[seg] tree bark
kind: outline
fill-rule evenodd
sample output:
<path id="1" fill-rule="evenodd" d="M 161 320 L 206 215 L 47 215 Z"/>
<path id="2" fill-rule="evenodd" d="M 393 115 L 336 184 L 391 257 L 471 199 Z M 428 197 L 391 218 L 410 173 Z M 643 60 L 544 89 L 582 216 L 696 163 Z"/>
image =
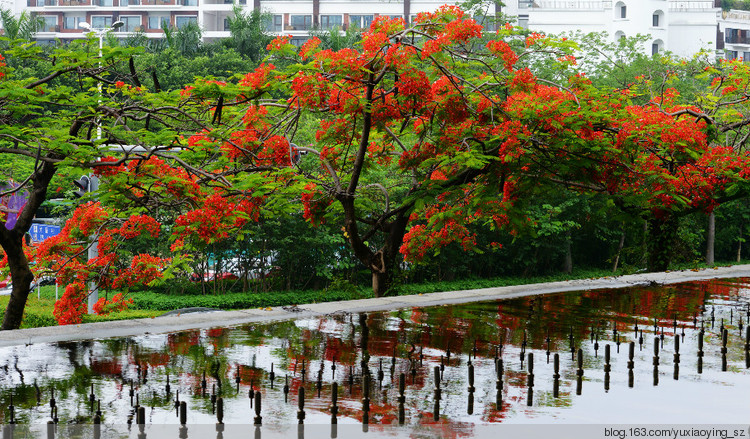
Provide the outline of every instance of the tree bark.
<path id="1" fill-rule="evenodd" d="M 621 234 L 618 246 L 613 265 L 612 272 L 614 273 L 617 271 L 621 254 L 622 250 L 624 247 L 625 238 L 625 234 L 624 223 L 623 225 L 623 231 Z"/>
<path id="2" fill-rule="evenodd" d="M 573 268 L 572 251 L 571 234 L 569 230 L 565 233 L 565 252 L 564 265 L 563 269 L 564 273 L 569 274 L 571 273 Z"/>
<path id="3" fill-rule="evenodd" d="M 23 250 L 23 233 L 3 233 L 8 236 L 2 239 L 2 246 L 8 258 L 8 263 L 12 281 L 12 290 L 2 325 L 2 330 L 11 329 L 17 329 L 21 326 L 24 311 L 30 291 L 30 286 L 34 278 Z M 4 227 L 4 223 L 0 227 Z"/>
<path id="4" fill-rule="evenodd" d="M 715 261 L 714 259 L 715 241 L 715 214 L 712 210 L 712 212 L 708 214 L 708 223 L 706 241 L 706 248 L 705 261 L 708 266 L 713 266 Z"/>
<path id="5" fill-rule="evenodd" d="M 648 230 L 649 238 L 647 243 L 648 247 L 648 271 L 663 271 L 667 270 L 671 261 L 674 246 L 677 236 L 679 220 L 676 216 L 669 215 L 662 218 L 652 218 L 648 220 Z"/>
<path id="6" fill-rule="evenodd" d="M 372 285 L 374 297 L 382 297 L 392 288 L 396 266 L 399 254 L 399 249 L 402 244 L 408 222 L 408 214 L 399 214 L 384 228 L 387 233 L 385 242 L 381 249 L 373 255 L 369 265 L 372 273 Z"/>
<path id="7" fill-rule="evenodd" d="M 26 204 L 19 214 L 13 231 L 7 229 L 4 222 L 0 222 L 0 245 L 7 255 L 13 287 L 0 330 L 18 329 L 21 324 L 32 281 L 34 277 L 23 250 L 23 242 L 24 236 L 31 227 L 32 221 L 41 205 L 46 198 L 48 186 L 56 171 L 56 166 L 45 161 L 32 176 L 33 183 Z"/>

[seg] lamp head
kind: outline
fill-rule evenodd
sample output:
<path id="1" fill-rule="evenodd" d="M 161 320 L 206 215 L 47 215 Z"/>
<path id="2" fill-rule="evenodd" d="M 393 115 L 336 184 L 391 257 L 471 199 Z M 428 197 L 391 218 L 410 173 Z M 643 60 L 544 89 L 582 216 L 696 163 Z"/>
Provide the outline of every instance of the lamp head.
<path id="1" fill-rule="evenodd" d="M 113 30 L 115 30 L 121 28 L 123 25 L 124 27 L 124 22 L 119 20 L 112 23 L 111 28 Z"/>
<path id="2" fill-rule="evenodd" d="M 80 28 L 89 31 L 91 30 L 91 27 L 89 23 L 84 21 L 85 22 L 80 22 L 78 26 Z"/>

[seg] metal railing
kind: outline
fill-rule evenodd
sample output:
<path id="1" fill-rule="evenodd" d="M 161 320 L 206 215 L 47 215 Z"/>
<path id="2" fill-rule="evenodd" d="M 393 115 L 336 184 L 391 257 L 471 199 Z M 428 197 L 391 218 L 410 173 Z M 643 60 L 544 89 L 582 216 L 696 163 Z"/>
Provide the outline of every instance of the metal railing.
<path id="1" fill-rule="evenodd" d="M 586 10 L 593 10 L 612 9 L 612 1 L 606 0 L 544 0 L 542 1 L 534 2 L 530 7 L 537 9 L 554 9 L 567 10 L 571 9 Z"/>

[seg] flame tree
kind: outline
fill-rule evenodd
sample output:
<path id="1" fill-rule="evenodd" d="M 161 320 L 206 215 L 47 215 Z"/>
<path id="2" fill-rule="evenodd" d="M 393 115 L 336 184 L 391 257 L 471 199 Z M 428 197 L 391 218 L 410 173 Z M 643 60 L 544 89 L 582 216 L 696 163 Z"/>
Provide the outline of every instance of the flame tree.
<path id="1" fill-rule="evenodd" d="M 271 54 L 262 65 L 235 84 L 223 84 L 210 95 L 194 93 L 194 99 L 221 99 L 215 112 L 237 130 L 212 129 L 190 138 L 190 143 L 205 148 L 221 148 L 228 163 L 222 165 L 224 174 L 241 183 L 245 167 L 269 166 L 281 171 L 273 184 L 287 187 L 293 180 L 303 185 L 301 197 L 305 215 L 313 224 L 326 221 L 339 223 L 356 258 L 371 271 L 373 292 L 380 296 L 390 288 L 400 256 L 412 262 L 449 243 L 459 243 L 466 251 L 477 247 L 471 225 L 478 222 L 513 231 L 528 226 L 526 203 L 534 193 L 551 191 L 562 185 L 577 191 L 607 193 L 618 207 L 648 220 L 651 229 L 649 269 L 666 269 L 679 217 L 695 210 L 710 211 L 720 203 L 747 193 L 747 157 L 743 151 L 716 142 L 729 132 L 741 137 L 747 121 L 742 110 L 746 98 L 747 68 L 736 64 L 720 64 L 694 74 L 706 87 L 701 99 L 688 103 L 669 85 L 670 75 L 660 82 L 644 77 L 622 89 L 594 87 L 576 65 L 574 42 L 533 34 L 525 36 L 509 25 L 489 35 L 459 8 L 446 6 L 433 13 L 419 14 L 410 28 L 398 19 L 377 18 L 356 49 L 323 50 L 315 37 L 298 49 L 282 36 L 269 45 Z M 536 77 L 529 67 L 541 59 L 556 68 L 559 84 Z M 253 95 L 251 106 L 227 105 Z M 298 131 L 310 129 L 311 118 L 315 136 Z M 297 138 L 309 140 L 296 145 L 289 143 Z"/>

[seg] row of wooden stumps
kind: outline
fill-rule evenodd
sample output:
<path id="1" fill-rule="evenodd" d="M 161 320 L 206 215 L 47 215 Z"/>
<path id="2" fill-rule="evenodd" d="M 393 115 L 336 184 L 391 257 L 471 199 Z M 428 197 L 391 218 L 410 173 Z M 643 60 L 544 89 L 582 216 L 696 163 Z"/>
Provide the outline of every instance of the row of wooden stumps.
<path id="1" fill-rule="evenodd" d="M 434 403 L 433 418 L 438 421 L 440 414 L 440 405 L 444 395 L 441 386 L 446 360 L 450 361 L 451 351 L 446 349 L 446 355 L 440 357 L 440 365 L 433 368 L 434 384 Z M 367 362 L 363 358 L 362 390 L 362 424 L 370 423 L 370 391 L 372 378 Z M 525 354 L 527 339 L 525 330 L 521 347 L 521 362 L 527 361 L 527 405 L 533 405 L 534 379 L 534 353 Z M 659 332 L 655 325 L 653 352 L 653 385 L 659 385 L 660 349 L 663 345 L 665 337 L 663 329 Z M 583 349 L 575 349 L 572 328 L 569 335 L 571 351 L 576 362 L 576 395 L 582 394 L 583 378 Z M 129 393 L 132 410 L 128 423 L 132 423 L 133 416 L 138 427 L 146 424 L 145 408 L 141 407 L 131 379 Z M 495 348 L 496 402 L 499 407 L 502 402 L 504 364 L 499 352 L 503 349 L 501 345 Z M 405 396 L 406 374 L 401 373 L 398 378 L 398 420 L 402 425 L 405 421 Z M 218 428 L 223 427 L 224 401 L 216 392 L 216 384 L 213 384 L 211 394 L 212 412 L 216 414 Z M 673 379 L 679 380 L 680 352 L 680 336 L 677 332 L 677 323 L 675 319 L 674 328 Z M 468 364 L 468 414 L 473 414 L 474 404 L 474 367 L 470 353 Z M 102 423 L 101 402 L 96 398 L 92 384 L 89 402 L 93 425 Z M 728 331 L 722 319 L 720 328 L 721 338 L 721 371 L 727 371 Z M 255 408 L 255 425 L 262 425 L 260 391 L 255 391 L 252 382 L 249 394 L 251 407 Z M 611 367 L 611 346 L 607 343 L 604 347 L 604 388 L 609 391 Z M 185 401 L 180 401 L 180 392 L 175 393 L 174 405 L 181 427 L 187 424 L 187 407 Z M 628 343 L 628 387 L 634 387 L 634 366 L 635 340 Z M 560 356 L 554 353 L 553 396 L 559 398 L 560 382 Z M 698 334 L 698 373 L 702 373 L 704 352 L 704 328 L 702 322 Z M 334 380 L 332 387 L 331 424 L 336 424 L 338 413 L 338 385 Z M 420 349 L 418 358 L 409 358 L 409 371 L 413 383 L 424 358 Z M 305 388 L 300 386 L 298 397 L 299 409 L 297 415 L 299 423 L 303 424 L 306 416 L 304 408 L 305 398 Z M 745 339 L 744 347 L 746 367 L 750 367 L 750 326 L 743 327 Z M 54 390 L 52 388 L 50 400 L 50 425 L 59 423 Z M 16 421 L 15 408 L 11 394 L 8 423 L 13 425 Z M 320 398 L 322 386 L 323 361 L 316 379 L 317 394 Z M 643 330 L 636 324 L 634 329 L 640 349 L 643 349 Z M 378 386 L 382 387 L 384 375 L 382 358 L 377 369 Z M 288 401 L 289 387 L 288 376 L 285 376 L 283 389 L 285 402 Z M 351 395 L 354 385 L 354 373 L 350 365 L 349 376 L 349 392 Z M 599 340 L 592 330 L 591 339 L 594 344 L 594 355 L 598 354 Z M 200 388 L 204 398 L 208 388 L 205 373 Z M 269 375 L 271 389 L 274 387 L 275 373 L 273 363 Z M 170 378 L 167 374 L 165 389 L 167 396 L 171 394 Z M 391 376 L 393 377 L 396 364 L 395 347 L 391 364 Z M 620 339 L 616 329 L 613 329 L 613 336 L 619 352 Z M 550 338 L 547 334 L 547 358 L 549 363 L 550 353 Z M 302 360 L 302 380 L 305 381 L 306 363 Z M 238 368 L 235 380 L 239 390 L 240 378 Z M 473 357 L 477 358 L 476 341 L 473 348 Z M 335 361 L 331 367 L 335 378 Z M 41 399 L 41 392 L 37 389 L 37 398 Z M 142 377 L 145 382 L 145 370 Z"/>

